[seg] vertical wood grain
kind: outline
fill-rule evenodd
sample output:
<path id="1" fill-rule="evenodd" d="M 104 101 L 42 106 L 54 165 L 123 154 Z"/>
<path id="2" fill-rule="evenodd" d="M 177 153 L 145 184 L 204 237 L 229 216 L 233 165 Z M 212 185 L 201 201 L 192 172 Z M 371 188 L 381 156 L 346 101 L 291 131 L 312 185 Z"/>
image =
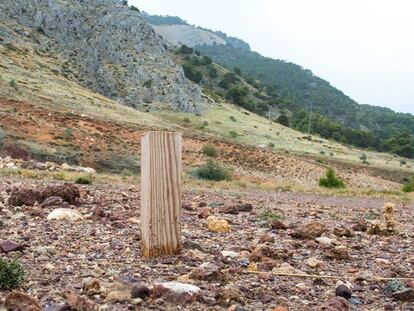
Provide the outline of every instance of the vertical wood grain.
<path id="1" fill-rule="evenodd" d="M 154 257 L 166 255 L 172 255 L 178 253 L 181 248 L 181 227 L 180 223 L 181 209 L 181 174 L 182 166 L 181 162 L 182 152 L 181 133 L 152 131 L 144 134 L 141 144 L 141 229 L 142 233 L 141 242 L 141 252 L 144 257 Z"/>

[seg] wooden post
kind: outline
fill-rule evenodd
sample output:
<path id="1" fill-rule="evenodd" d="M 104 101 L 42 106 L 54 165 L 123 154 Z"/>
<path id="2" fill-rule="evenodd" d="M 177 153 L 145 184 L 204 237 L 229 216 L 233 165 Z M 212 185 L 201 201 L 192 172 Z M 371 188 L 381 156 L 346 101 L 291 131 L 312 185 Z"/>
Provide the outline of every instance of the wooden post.
<path id="1" fill-rule="evenodd" d="M 141 143 L 141 229 L 142 233 L 141 242 L 141 252 L 143 256 L 148 258 L 160 256 L 177 254 L 181 248 L 181 227 L 180 223 L 181 209 L 181 154 L 182 152 L 181 133 L 150 131 L 144 134 Z"/>

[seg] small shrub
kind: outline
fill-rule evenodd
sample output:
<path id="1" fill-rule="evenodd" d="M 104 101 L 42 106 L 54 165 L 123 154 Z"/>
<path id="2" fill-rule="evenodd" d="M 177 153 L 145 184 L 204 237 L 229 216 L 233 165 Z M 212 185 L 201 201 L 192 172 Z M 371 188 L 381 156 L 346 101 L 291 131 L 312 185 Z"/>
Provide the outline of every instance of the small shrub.
<path id="1" fill-rule="evenodd" d="M 143 87 L 147 88 L 151 88 L 152 84 L 152 80 L 150 79 L 148 80 L 147 80 L 143 83 Z"/>
<path id="2" fill-rule="evenodd" d="M 403 191 L 404 192 L 408 192 L 406 193 L 413 192 L 414 192 L 414 178 L 413 176 L 412 180 L 404 184 L 402 189 Z"/>
<path id="3" fill-rule="evenodd" d="M 130 6 L 130 10 L 138 12 L 140 12 L 140 11 L 136 6 L 132 5 Z"/>
<path id="4" fill-rule="evenodd" d="M 407 164 L 406 160 L 401 160 L 400 162 L 400 166 L 403 166 Z M 0 144 L 1 144 L 1 143 L 0 142 Z"/>
<path id="5" fill-rule="evenodd" d="M 7 290 L 16 288 L 20 286 L 24 279 L 25 274 L 22 265 L 18 259 L 7 259 L 0 256 L 0 290 Z"/>
<path id="6" fill-rule="evenodd" d="M 63 137 L 64 141 L 69 142 L 71 142 L 73 138 L 72 129 L 68 128 L 64 128 L 66 129 L 63 132 Z"/>
<path id="7" fill-rule="evenodd" d="M 184 123 L 190 123 L 191 121 L 188 117 L 184 117 L 183 120 Z"/>
<path id="8" fill-rule="evenodd" d="M 268 145 L 269 148 L 274 148 L 275 144 L 273 142 L 269 142 Z"/>
<path id="9" fill-rule="evenodd" d="M 92 184 L 93 180 L 92 182 L 92 176 L 90 175 L 86 175 L 84 176 L 80 176 L 75 179 L 75 183 L 77 184 L 88 185 Z"/>
<path id="10" fill-rule="evenodd" d="M 203 126 L 208 126 L 209 125 L 208 121 L 203 121 Z"/>
<path id="11" fill-rule="evenodd" d="M 5 137 L 5 132 L 0 126 L 0 147 L 3 145 Z"/>
<path id="12" fill-rule="evenodd" d="M 278 213 L 273 211 L 268 208 L 267 208 L 262 212 L 260 213 L 259 217 L 261 221 L 265 222 L 269 225 L 275 220 L 282 220 L 283 218 L 283 216 Z"/>
<path id="13" fill-rule="evenodd" d="M 360 156 L 360 160 L 365 164 L 368 164 L 367 158 L 368 159 L 367 155 L 364 153 Z"/>
<path id="14" fill-rule="evenodd" d="M 236 122 L 237 121 L 235 117 L 234 116 L 230 116 L 229 119 L 234 122 Z"/>
<path id="15" fill-rule="evenodd" d="M 239 136 L 239 135 L 235 130 L 234 132 L 233 130 L 229 132 L 229 133 L 232 138 L 235 138 Z"/>
<path id="16" fill-rule="evenodd" d="M 65 173 L 63 172 L 57 172 L 53 174 L 52 177 L 55 180 L 60 180 L 58 181 L 66 180 L 67 178 Z"/>
<path id="17" fill-rule="evenodd" d="M 217 157 L 218 153 L 216 147 L 210 144 L 205 144 L 202 149 L 202 153 L 207 156 L 210 157 Z"/>
<path id="18" fill-rule="evenodd" d="M 131 177 L 137 174 L 135 174 L 135 173 L 128 169 L 123 169 L 120 174 L 121 174 L 122 177 Z"/>
<path id="19" fill-rule="evenodd" d="M 221 166 L 221 165 L 214 161 L 210 159 L 211 160 L 208 160 L 206 164 L 198 168 L 195 172 L 198 178 L 215 181 L 230 180 L 231 178 L 229 170 Z"/>
<path id="20" fill-rule="evenodd" d="M 17 82 L 13 79 L 9 81 L 9 83 L 10 87 L 14 88 L 17 92 L 18 89 Z"/>
<path id="21" fill-rule="evenodd" d="M 328 188 L 345 188 L 345 186 L 344 182 L 340 179 L 336 177 L 335 172 L 333 168 L 330 168 L 327 170 L 326 177 L 324 177 L 320 178 L 319 183 L 320 186 Z"/>

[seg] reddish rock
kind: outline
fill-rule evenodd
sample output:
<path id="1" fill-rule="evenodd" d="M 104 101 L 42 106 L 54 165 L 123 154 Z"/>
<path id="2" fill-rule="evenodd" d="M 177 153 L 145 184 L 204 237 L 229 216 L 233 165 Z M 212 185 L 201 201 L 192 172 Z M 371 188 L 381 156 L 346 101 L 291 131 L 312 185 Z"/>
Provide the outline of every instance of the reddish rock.
<path id="1" fill-rule="evenodd" d="M 337 226 L 339 227 L 335 227 L 333 231 L 334 234 L 339 237 L 353 237 L 354 235 L 354 234 L 353 230 L 344 226 Z"/>
<path id="2" fill-rule="evenodd" d="M 366 221 L 364 220 L 360 220 L 359 222 L 351 226 L 352 230 L 362 232 L 366 232 L 368 230 L 368 226 Z"/>
<path id="3" fill-rule="evenodd" d="M 321 305 L 317 310 L 320 311 L 348 311 L 350 310 L 350 306 L 347 300 L 341 297 L 335 297 L 330 299 Z"/>
<path id="4" fill-rule="evenodd" d="M 324 253 L 327 258 L 334 259 L 344 260 L 349 258 L 349 256 L 348 249 L 344 246 L 336 246 L 336 247 L 328 249 Z"/>
<path id="5" fill-rule="evenodd" d="M 284 230 L 288 229 L 288 226 L 280 221 L 278 220 L 273 220 L 270 225 L 272 229 Z"/>
<path id="6" fill-rule="evenodd" d="M 325 225 L 323 223 L 315 222 L 311 222 L 297 226 L 291 234 L 291 236 L 300 239 L 315 239 L 315 238 L 320 236 L 327 230 Z"/>
<path id="7" fill-rule="evenodd" d="M 232 214 L 234 215 L 239 214 L 239 207 L 236 205 L 227 205 L 229 206 L 224 206 L 219 209 L 219 212 L 222 213 L 228 214 Z"/>
<path id="8" fill-rule="evenodd" d="M 392 296 L 395 300 L 401 301 L 414 302 L 414 289 L 410 288 L 409 288 L 393 293 Z"/>
<path id="9" fill-rule="evenodd" d="M 224 280 L 225 279 L 224 274 L 223 274 L 218 266 L 212 263 L 204 263 L 190 273 L 189 277 L 192 279 L 210 281 L 214 281 L 219 282 Z"/>
<path id="10" fill-rule="evenodd" d="M 95 311 L 96 307 L 95 302 L 83 296 L 80 296 L 71 291 L 67 291 L 69 292 L 64 293 L 64 299 L 65 297 L 67 303 L 71 308 L 75 310 L 90 311 Z"/>
<path id="11" fill-rule="evenodd" d="M 47 198 L 39 205 L 43 208 L 46 207 L 54 206 L 52 207 L 60 207 L 64 205 L 63 203 L 66 203 L 67 206 L 67 203 L 63 201 L 63 199 L 59 196 L 52 196 Z"/>
<path id="12" fill-rule="evenodd" d="M 14 291 L 6 295 L 4 307 L 9 311 L 42 311 L 42 308 L 38 300 L 34 297 L 22 292 Z"/>
<path id="13" fill-rule="evenodd" d="M 194 209 L 191 203 L 192 202 L 183 202 L 182 205 L 182 207 L 184 210 L 193 211 Z"/>
<path id="14" fill-rule="evenodd" d="M 8 200 L 8 204 L 14 206 L 22 206 L 24 205 L 29 206 L 33 206 L 35 202 L 36 202 L 39 195 L 39 192 L 32 189 L 24 188 L 13 188 L 10 198 Z"/>
<path id="15" fill-rule="evenodd" d="M 258 262 L 262 261 L 267 258 L 276 259 L 285 259 L 289 258 L 292 254 L 292 252 L 286 249 L 282 249 L 274 247 L 270 245 L 264 244 L 259 244 L 251 253 L 249 259 L 254 262 Z"/>
<path id="16" fill-rule="evenodd" d="M 45 188 L 40 190 L 39 197 L 39 202 L 43 202 L 45 200 L 50 197 L 56 196 L 60 197 L 71 205 L 75 205 L 77 204 L 80 197 L 80 192 L 78 187 L 74 185 L 69 183 L 64 183 L 66 184 L 56 185 L 51 185 Z"/>
<path id="17" fill-rule="evenodd" d="M 207 203 L 202 201 L 203 202 L 199 202 L 198 207 L 203 207 L 207 206 Z"/>
<path id="18" fill-rule="evenodd" d="M 278 306 L 275 308 L 271 310 L 273 311 L 288 311 L 288 309 L 282 306 Z"/>
<path id="19" fill-rule="evenodd" d="M 51 185 L 42 189 L 17 188 L 13 188 L 11 195 L 9 199 L 8 203 L 13 206 L 23 206 L 21 205 L 33 206 L 37 202 L 44 204 L 44 206 L 48 206 L 52 202 L 58 202 L 56 197 L 60 197 L 62 201 L 59 200 L 60 205 L 64 202 L 74 205 L 79 202 L 80 194 L 79 189 L 73 184 L 66 183 L 62 185 Z M 46 201 L 48 198 L 51 202 Z M 49 199 L 49 198 L 53 197 L 53 199 Z"/>
<path id="20" fill-rule="evenodd" d="M 205 207 L 207 208 L 203 208 L 200 212 L 199 211 L 198 218 L 202 219 L 206 219 L 207 218 L 211 215 L 213 214 L 213 212 L 212 208 Z"/>
<path id="21" fill-rule="evenodd" d="M 150 295 L 151 294 L 151 290 L 148 288 L 144 282 L 141 281 L 139 282 L 134 283 L 131 289 L 131 297 L 134 298 L 139 298 L 144 299 Z"/>
<path id="22" fill-rule="evenodd" d="M 5 253 L 13 252 L 17 251 L 21 252 L 23 251 L 25 246 L 24 245 L 13 242 L 13 241 L 6 240 L 0 242 L 0 250 Z"/>
<path id="23" fill-rule="evenodd" d="M 253 205 L 249 203 L 243 203 L 238 205 L 238 208 L 240 212 L 251 212 L 253 209 Z"/>
<path id="24" fill-rule="evenodd" d="M 259 241 L 261 244 L 266 243 L 273 243 L 275 242 L 275 238 L 269 234 L 265 234 L 261 236 Z"/>

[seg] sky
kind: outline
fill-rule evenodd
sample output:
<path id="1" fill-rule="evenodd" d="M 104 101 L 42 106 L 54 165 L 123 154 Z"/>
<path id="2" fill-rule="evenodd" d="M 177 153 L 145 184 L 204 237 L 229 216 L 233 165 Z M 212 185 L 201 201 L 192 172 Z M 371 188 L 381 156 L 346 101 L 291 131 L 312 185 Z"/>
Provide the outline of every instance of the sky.
<path id="1" fill-rule="evenodd" d="M 388 107 L 399 112 L 414 113 L 414 1 L 408 0 L 252 0 L 211 0 L 207 1 L 185 0 L 129 0 L 129 3 L 151 14 L 178 16 L 192 24 L 224 32 L 229 35 L 240 38 L 249 43 L 252 49 L 263 55 L 296 63 L 325 79 L 359 103 Z"/>

